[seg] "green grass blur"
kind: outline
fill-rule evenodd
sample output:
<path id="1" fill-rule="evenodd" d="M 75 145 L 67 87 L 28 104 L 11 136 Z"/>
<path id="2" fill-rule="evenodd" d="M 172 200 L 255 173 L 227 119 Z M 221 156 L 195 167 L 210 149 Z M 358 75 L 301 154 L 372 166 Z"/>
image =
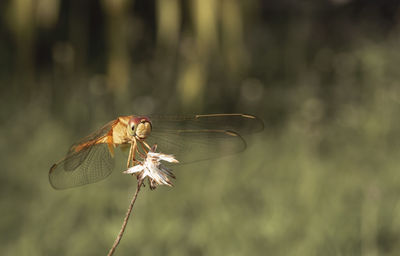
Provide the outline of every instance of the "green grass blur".
<path id="1" fill-rule="evenodd" d="M 195 113 L 246 112 L 258 115 L 265 120 L 266 130 L 247 138 L 250 146 L 243 154 L 174 168 L 177 177 L 174 188 L 160 187 L 153 191 L 146 187 L 140 193 L 125 233 L 114 255 L 397 255 L 400 250 L 400 138 L 399 12 L 390 17 L 388 10 L 399 10 L 396 3 L 363 5 L 356 1 L 332 1 L 326 6 L 315 1 L 308 6 L 259 1 L 191 1 L 187 4 L 174 0 L 145 3 L 124 1 L 81 4 L 77 1 L 55 1 L 54 7 L 45 0 L 25 2 L 17 0 L 1 2 L 3 17 L 0 32 L 6 39 L 0 41 L 0 135 L 0 191 L 0 255 L 106 255 L 118 232 L 136 184 L 135 178 L 122 174 L 125 159 L 121 160 L 112 175 L 102 182 L 68 190 L 55 191 L 49 184 L 47 174 L 51 165 L 62 157 L 72 143 L 119 115 L 143 113 Z"/>

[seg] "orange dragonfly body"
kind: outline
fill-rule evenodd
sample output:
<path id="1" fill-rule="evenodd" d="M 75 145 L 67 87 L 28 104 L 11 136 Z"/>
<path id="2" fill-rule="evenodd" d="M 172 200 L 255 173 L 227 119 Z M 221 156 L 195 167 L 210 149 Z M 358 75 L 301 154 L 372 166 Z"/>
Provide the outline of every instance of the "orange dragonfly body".
<path id="1" fill-rule="evenodd" d="M 197 115 L 175 116 L 169 115 L 155 116 L 122 116 L 108 123 L 98 130 L 74 144 L 70 148 L 65 157 L 50 168 L 49 175 L 50 184 L 57 189 L 61 189 L 83 185 L 96 182 L 105 178 L 112 172 L 114 165 L 114 153 L 116 147 L 129 148 L 129 154 L 127 162 L 127 168 L 134 165 L 138 162 L 137 156 L 142 158 L 150 149 L 150 145 L 157 145 L 162 152 L 174 154 L 181 163 L 185 163 L 209 159 L 240 152 L 246 148 L 246 143 L 241 135 L 262 131 L 264 126 L 260 119 L 252 115 L 242 114 L 211 114 L 207 115 Z M 187 154 L 193 151 L 193 155 Z"/>

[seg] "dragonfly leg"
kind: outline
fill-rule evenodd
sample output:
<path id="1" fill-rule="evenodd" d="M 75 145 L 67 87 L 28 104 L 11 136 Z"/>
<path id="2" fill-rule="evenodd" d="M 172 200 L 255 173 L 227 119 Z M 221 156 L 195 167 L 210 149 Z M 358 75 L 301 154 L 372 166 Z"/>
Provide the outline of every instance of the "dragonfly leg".
<path id="1" fill-rule="evenodd" d="M 149 149 L 147 150 L 151 150 L 151 147 L 144 141 L 141 142 Z"/>
<path id="2" fill-rule="evenodd" d="M 145 159 L 146 157 L 146 155 L 140 152 L 138 147 L 137 146 L 136 151 L 139 155 L 141 158 Z"/>
<path id="3" fill-rule="evenodd" d="M 132 143 L 130 146 L 128 159 L 127 160 L 127 168 L 129 168 L 131 160 L 132 154 Z"/>
<path id="4" fill-rule="evenodd" d="M 131 147 L 132 153 L 131 157 L 130 155 L 132 162 L 133 167 L 136 163 L 136 156 L 137 146 L 137 142 L 135 138 L 134 141 Z"/>
<path id="5" fill-rule="evenodd" d="M 127 163 L 127 167 L 128 169 L 131 165 L 132 162 L 132 166 L 134 166 L 136 162 L 135 155 L 137 149 L 137 145 L 136 140 L 134 140 L 130 147 Z"/>
<path id="6" fill-rule="evenodd" d="M 146 155 L 148 152 L 149 151 L 145 148 L 148 147 L 147 142 L 145 145 L 145 142 L 141 140 L 139 140 L 140 144 L 141 144 L 142 148 Z"/>

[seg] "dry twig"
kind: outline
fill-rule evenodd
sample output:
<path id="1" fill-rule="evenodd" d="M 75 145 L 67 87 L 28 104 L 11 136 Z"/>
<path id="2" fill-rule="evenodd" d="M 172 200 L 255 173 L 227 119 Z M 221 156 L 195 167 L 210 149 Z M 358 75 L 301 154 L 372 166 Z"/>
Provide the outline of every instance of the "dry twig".
<path id="1" fill-rule="evenodd" d="M 129 218 L 135 202 L 141 187 L 143 183 L 143 180 L 139 178 L 136 191 L 132 199 L 128 209 L 119 233 L 114 243 L 107 256 L 109 256 L 113 255 L 114 252 L 120 241 L 122 237 L 127 224 Z"/>

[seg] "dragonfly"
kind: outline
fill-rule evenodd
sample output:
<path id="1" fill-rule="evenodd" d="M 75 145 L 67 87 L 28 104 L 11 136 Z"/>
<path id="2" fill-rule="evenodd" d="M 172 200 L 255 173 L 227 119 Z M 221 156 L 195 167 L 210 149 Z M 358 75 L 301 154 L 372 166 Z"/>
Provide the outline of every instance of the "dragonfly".
<path id="1" fill-rule="evenodd" d="M 246 142 L 242 136 L 262 131 L 264 127 L 263 121 L 255 115 L 234 113 L 232 114 L 210 114 L 188 115 L 151 115 L 145 116 L 137 115 L 121 116 L 109 122 L 99 129 L 72 145 L 64 158 L 51 166 L 49 173 L 49 180 L 52 187 L 56 189 L 64 189 L 94 183 L 104 179 L 113 172 L 115 161 L 115 149 L 119 148 L 123 151 L 128 152 L 127 168 L 139 163 L 154 144 L 162 153 L 173 153 L 180 163 L 189 163 L 221 157 L 241 152 L 246 149 Z"/>

